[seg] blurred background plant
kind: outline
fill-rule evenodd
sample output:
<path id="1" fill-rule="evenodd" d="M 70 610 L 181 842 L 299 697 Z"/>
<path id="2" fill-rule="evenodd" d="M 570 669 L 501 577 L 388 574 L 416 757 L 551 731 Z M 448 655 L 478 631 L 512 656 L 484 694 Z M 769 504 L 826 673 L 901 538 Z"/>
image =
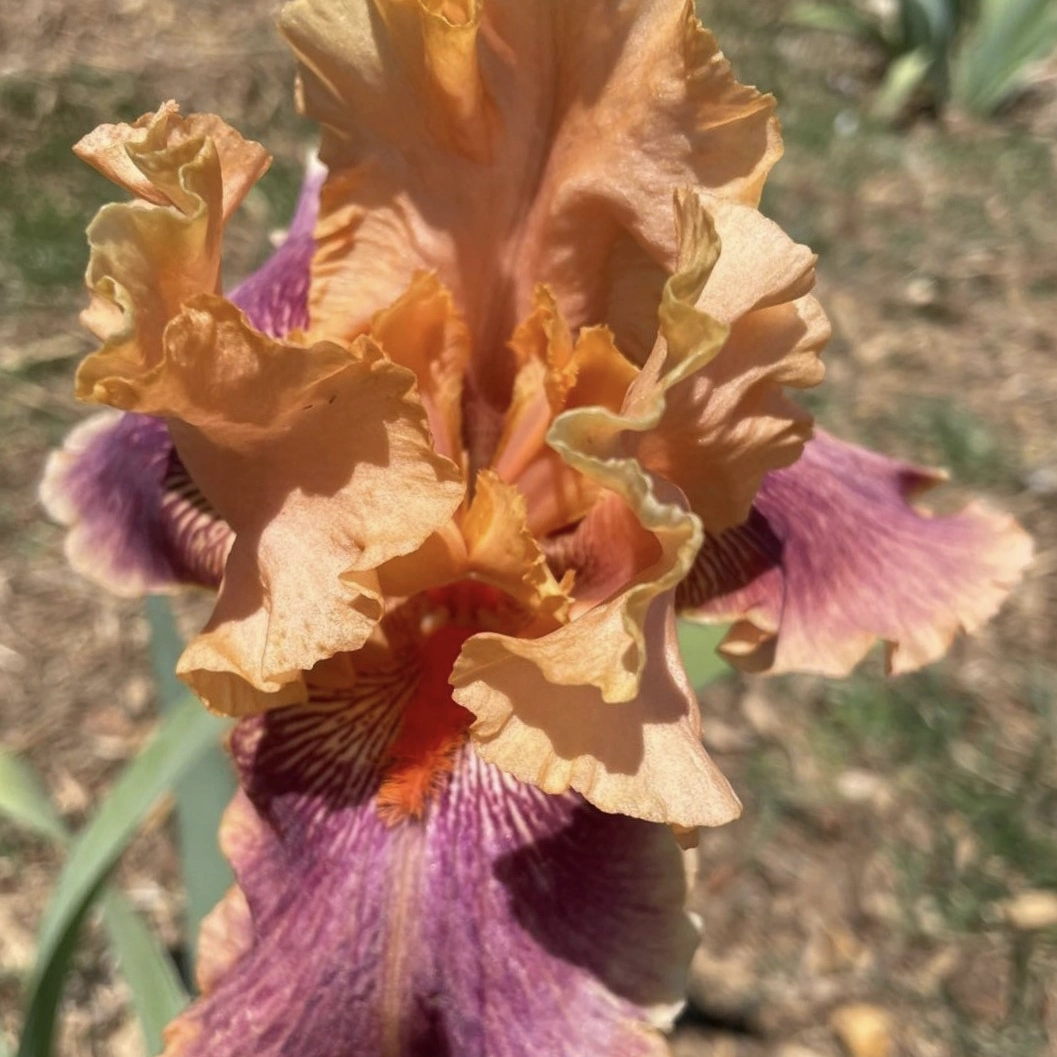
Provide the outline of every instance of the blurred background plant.
<path id="1" fill-rule="evenodd" d="M 885 56 L 885 70 L 874 100 L 874 112 L 887 121 L 901 116 L 914 101 L 940 109 L 953 105 L 979 116 L 990 116 L 1022 90 L 1037 64 L 1052 55 L 1057 45 L 1057 3 L 1050 0 L 808 0 L 794 4 L 787 17 L 792 25 L 851 35 L 872 45 Z"/>
<path id="2" fill-rule="evenodd" d="M 17 1057 L 49 1057 L 53 1053 L 57 1016 L 83 922 L 99 905 L 111 951 L 127 985 L 148 1053 L 161 1052 L 163 1027 L 184 1007 L 194 986 L 197 936 L 203 919 L 232 884 L 231 870 L 219 851 L 217 836 L 222 811 L 234 794 L 235 778 L 220 739 L 228 724 L 209 714 L 175 677 L 174 668 L 182 646 L 171 609 L 163 598 L 151 597 L 145 604 L 151 631 L 151 658 L 162 716 L 156 731 L 127 765 L 77 833 L 70 833 L 33 765 L 13 754 L 0 752 L 0 812 L 17 825 L 55 843 L 64 861 L 39 931 L 35 964 L 27 983 Z M 170 795 L 173 803 L 185 902 L 184 921 L 186 944 L 180 951 L 165 950 L 143 918 L 108 877 L 146 818 Z"/>

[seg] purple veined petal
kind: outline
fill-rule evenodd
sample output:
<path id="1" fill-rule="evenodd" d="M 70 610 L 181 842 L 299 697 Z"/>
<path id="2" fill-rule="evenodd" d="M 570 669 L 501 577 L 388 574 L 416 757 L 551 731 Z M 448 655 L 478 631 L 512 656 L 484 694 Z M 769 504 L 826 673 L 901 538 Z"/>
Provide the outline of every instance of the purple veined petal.
<path id="1" fill-rule="evenodd" d="M 295 213 L 283 242 L 258 270 L 245 279 L 228 295 L 230 300 L 243 310 L 254 327 L 274 338 L 284 338 L 291 330 L 307 328 L 309 322 L 308 301 L 311 262 L 315 249 L 313 233 L 318 213 L 320 191 L 327 172 L 326 167 L 313 155 L 308 162 Z"/>
<path id="2" fill-rule="evenodd" d="M 934 517 L 913 508 L 911 498 L 944 480 L 944 475 L 849 445 L 819 430 L 796 464 L 766 476 L 749 519 L 740 527 L 707 539 L 689 576 L 680 587 L 678 602 L 684 616 L 704 621 L 736 621 L 721 650 L 747 671 L 808 671 L 836 677 L 848 673 L 878 638 L 885 642 L 887 670 L 902 673 L 939 659 L 959 630 L 973 631 L 993 616 L 1032 558 L 1032 543 L 1013 520 L 973 503 L 954 516 Z"/>
<path id="3" fill-rule="evenodd" d="M 116 593 L 127 596 L 172 590 L 185 585 L 217 587 L 233 537 L 229 526 L 214 513 L 188 477 L 175 453 L 165 422 L 147 416 L 106 411 L 86 419 L 69 434 L 63 447 L 50 455 L 40 489 L 41 501 L 51 517 L 69 528 L 65 547 L 72 568 Z"/>
<path id="4" fill-rule="evenodd" d="M 667 828 L 599 812 L 574 795 L 550 796 L 505 775 L 462 747 L 446 785 L 421 821 L 384 822 L 373 799 L 380 778 L 372 763 L 393 735 L 393 702 L 360 683 L 361 700 L 319 701 L 241 721 L 231 741 L 243 785 L 225 820 L 221 837 L 245 899 L 234 889 L 203 932 L 206 995 L 168 1028 L 166 1057 L 345 1057 L 351 1054 L 393 1057 L 661 1057 L 668 1052 L 657 1026 L 668 1026 L 682 1001 L 685 971 L 697 937 L 683 909 L 685 877 L 682 859 Z"/>

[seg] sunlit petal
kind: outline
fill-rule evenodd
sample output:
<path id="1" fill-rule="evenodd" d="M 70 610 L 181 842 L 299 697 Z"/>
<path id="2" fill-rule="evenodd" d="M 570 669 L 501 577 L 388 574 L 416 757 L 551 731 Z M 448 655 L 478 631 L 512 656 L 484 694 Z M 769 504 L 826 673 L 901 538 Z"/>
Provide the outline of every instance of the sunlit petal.
<path id="1" fill-rule="evenodd" d="M 311 316 L 347 337 L 361 331 L 378 306 L 395 301 L 417 270 L 435 270 L 468 320 L 478 364 L 472 372 L 494 397 L 501 396 L 514 370 L 504 346 L 515 325 L 529 314 L 537 283 L 548 284 L 571 327 L 606 321 L 611 289 L 645 257 L 651 270 L 669 270 L 674 260 L 668 204 L 673 187 L 696 185 L 732 199 L 755 203 L 780 147 L 771 98 L 737 84 L 717 47 L 684 0 L 610 3 L 596 0 L 567 4 L 507 0 L 443 5 L 388 0 L 372 5 L 340 5 L 319 0 L 299 0 L 285 7 L 281 26 L 300 57 L 304 108 L 325 127 L 321 156 L 332 171 L 323 195 Z"/>

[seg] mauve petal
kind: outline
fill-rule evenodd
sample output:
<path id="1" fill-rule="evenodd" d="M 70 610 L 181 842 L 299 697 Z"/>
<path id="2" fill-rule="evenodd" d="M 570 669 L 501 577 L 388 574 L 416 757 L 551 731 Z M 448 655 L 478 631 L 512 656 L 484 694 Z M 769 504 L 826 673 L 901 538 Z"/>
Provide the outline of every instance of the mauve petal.
<path id="1" fill-rule="evenodd" d="M 847 444 L 819 431 L 797 464 L 766 476 L 747 523 L 706 541 L 678 597 L 685 616 L 702 620 L 737 621 L 722 649 L 736 664 L 749 670 L 810 671 L 833 676 L 845 675 L 878 639 L 885 641 L 887 669 L 902 673 L 938 659 L 961 629 L 971 633 L 994 615 L 1032 557 L 1032 542 L 1013 520 L 973 503 L 955 516 L 932 517 L 915 509 L 907 500 L 944 480 L 942 475 Z"/>
<path id="2" fill-rule="evenodd" d="M 118 594 L 126 596 L 172 590 L 183 585 L 218 586 L 233 535 L 225 522 L 213 511 L 190 480 L 176 456 L 166 424 L 158 418 L 105 411 L 86 420 L 70 433 L 63 448 L 50 455 L 40 490 L 42 502 L 52 518 L 69 527 L 65 550 L 74 569 Z"/>
<path id="3" fill-rule="evenodd" d="M 384 823 L 374 800 L 379 778 L 375 765 L 399 715 L 384 687 L 360 675 L 357 700 L 315 702 L 242 721 L 232 739 L 243 786 L 225 821 L 222 838 L 253 917 L 251 930 L 242 906 L 229 898 L 212 928 L 208 993 L 168 1029 L 166 1057 L 347 1057 L 351 1053 L 397 1057 L 662 1056 L 667 1047 L 650 1022 L 667 1023 L 683 998 L 683 970 L 696 938 L 682 908 L 685 883 L 681 857 L 665 828 L 594 811 L 575 796 L 550 797 L 515 781 L 463 749 L 447 784 L 421 822 Z M 231 945 L 218 936 L 226 919 L 234 925 Z"/>
<path id="4" fill-rule="evenodd" d="M 282 338 L 295 329 L 307 329 L 309 323 L 308 294 L 311 261 L 315 248 L 313 233 L 319 209 L 319 193 L 326 175 L 326 168 L 314 157 L 308 163 L 294 216 L 283 242 L 258 270 L 245 279 L 228 295 L 230 300 L 245 312 L 254 328 L 274 338 Z"/>

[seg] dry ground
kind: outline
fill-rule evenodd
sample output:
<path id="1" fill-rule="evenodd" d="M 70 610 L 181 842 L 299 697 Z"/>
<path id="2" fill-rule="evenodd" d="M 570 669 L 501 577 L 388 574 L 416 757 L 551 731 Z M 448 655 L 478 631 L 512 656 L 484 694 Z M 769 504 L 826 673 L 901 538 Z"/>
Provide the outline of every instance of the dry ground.
<path id="1" fill-rule="evenodd" d="M 1017 514 L 1037 537 L 1039 556 L 1029 580 L 990 629 L 920 676 L 886 684 L 872 667 L 845 684 L 812 679 L 728 680 L 704 694 L 708 742 L 747 804 L 744 819 L 703 839 L 694 905 L 705 921 L 688 1010 L 673 1046 L 679 1057 L 797 1057 L 872 1056 L 850 1033 L 870 1021 L 906 1057 L 1033 1057 L 1057 1051 L 1057 928 L 1022 930 L 1010 925 L 1009 902 L 1034 891 L 1057 891 L 1056 540 L 1057 536 L 1057 212 L 1057 106 L 1053 79 L 993 125 L 923 120 L 902 131 L 876 128 L 863 116 L 875 59 L 849 44 L 782 28 L 778 0 L 716 0 L 706 8 L 743 78 L 779 93 L 788 146 L 764 205 L 792 234 L 820 252 L 820 293 L 835 322 L 828 382 L 811 403 L 821 422 L 844 436 L 952 469 L 958 482 Z M 275 152 L 276 166 L 249 201 L 228 245 L 233 278 L 267 252 L 262 235 L 287 217 L 311 131 L 291 113 L 289 63 L 265 9 L 201 0 L 185 2 L 23 0 L 0 10 L 0 485 L 0 711 L 3 745 L 23 752 L 40 768 L 68 820 L 76 825 L 149 733 L 156 713 L 144 656 L 146 633 L 137 604 L 103 597 L 66 572 L 59 533 L 36 507 L 35 487 L 46 452 L 84 412 L 69 399 L 71 368 L 87 346 L 76 325 L 85 223 L 110 192 L 68 154 L 71 142 L 100 121 L 133 117 L 168 97 L 223 115 Z M 0 1031 L 17 1029 L 19 989 L 57 858 L 46 846 L 0 824 Z M 96 938 L 89 937 L 70 986 L 60 1050 L 64 1057 L 135 1057 L 142 1049 L 123 991 Z M 125 858 L 120 877 L 170 944 L 182 942 L 174 856 L 165 817 L 157 817 Z"/>

